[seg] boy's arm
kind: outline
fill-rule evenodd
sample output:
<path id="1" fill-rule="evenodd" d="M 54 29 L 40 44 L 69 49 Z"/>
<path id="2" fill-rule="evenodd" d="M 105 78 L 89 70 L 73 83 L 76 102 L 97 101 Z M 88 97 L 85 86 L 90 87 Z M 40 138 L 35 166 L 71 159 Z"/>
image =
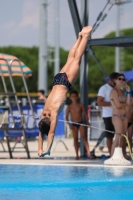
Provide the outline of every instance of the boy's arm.
<path id="1" fill-rule="evenodd" d="M 81 104 L 82 108 L 82 111 L 84 115 L 86 121 L 89 126 L 89 121 L 88 116 L 86 112 L 85 108 L 83 104 Z"/>
<path id="2" fill-rule="evenodd" d="M 69 118 L 68 117 L 70 113 L 70 106 L 68 106 L 66 110 L 66 118 L 67 124 L 68 124 L 70 129 L 72 130 L 72 126 L 70 122 L 69 123 Z"/>
<path id="3" fill-rule="evenodd" d="M 69 105 L 66 110 L 66 118 L 65 116 L 66 120 L 67 122 L 68 120 L 68 118 L 70 111 L 69 107 L 70 109 Z M 67 123 L 69 124 L 68 121 Z"/>
<path id="4" fill-rule="evenodd" d="M 38 145 L 38 154 L 40 151 L 43 152 L 43 136 L 41 132 L 39 132 Z"/>
<path id="5" fill-rule="evenodd" d="M 55 130 L 57 123 L 57 116 L 53 117 L 52 117 L 51 121 L 50 128 L 48 135 L 47 146 L 46 151 L 43 153 L 50 154 L 50 152 L 53 142 L 54 138 Z"/>
<path id="6" fill-rule="evenodd" d="M 43 135 L 40 131 L 39 133 L 38 144 L 38 154 L 40 151 L 43 152 Z M 42 111 L 40 119 L 43 119 L 44 118 L 43 111 Z"/>

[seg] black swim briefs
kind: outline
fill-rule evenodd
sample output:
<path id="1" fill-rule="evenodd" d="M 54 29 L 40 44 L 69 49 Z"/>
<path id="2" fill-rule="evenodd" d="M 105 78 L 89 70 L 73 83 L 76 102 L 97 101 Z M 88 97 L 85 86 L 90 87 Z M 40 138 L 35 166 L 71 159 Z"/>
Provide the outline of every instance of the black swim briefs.
<path id="1" fill-rule="evenodd" d="M 68 78 L 66 73 L 58 73 L 58 74 L 54 76 L 56 77 L 54 77 L 52 86 L 57 85 L 62 85 L 66 86 L 68 90 L 71 88 L 71 84 L 69 83 Z"/>
<path id="2" fill-rule="evenodd" d="M 71 121 L 70 125 L 76 127 L 78 130 L 81 125 L 82 123 L 83 125 L 83 121 L 79 121 L 81 122 L 74 122 L 76 123 L 72 122 Z"/>

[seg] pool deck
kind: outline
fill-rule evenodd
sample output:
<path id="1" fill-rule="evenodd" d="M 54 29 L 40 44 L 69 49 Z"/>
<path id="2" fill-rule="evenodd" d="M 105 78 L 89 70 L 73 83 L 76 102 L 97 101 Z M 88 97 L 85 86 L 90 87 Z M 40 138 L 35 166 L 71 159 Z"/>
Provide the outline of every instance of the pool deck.
<path id="1" fill-rule="evenodd" d="M 4 147 L 6 151 L 4 152 L 1 143 L 0 146 L 0 164 L 19 164 L 26 165 L 24 164 L 33 165 L 56 165 L 75 166 L 93 166 L 98 167 L 105 166 L 104 163 L 104 159 L 98 159 L 100 158 L 92 159 L 84 159 L 80 158 L 79 160 L 74 160 L 75 154 L 73 143 L 73 139 L 68 138 L 66 138 L 62 140 L 61 141 L 56 139 L 53 144 L 51 152 L 51 156 L 47 156 L 44 158 L 39 158 L 37 154 L 38 143 L 36 139 L 36 141 L 29 141 L 28 144 L 31 159 L 27 159 L 27 156 L 24 150 L 25 149 L 15 149 L 14 153 L 13 154 L 13 159 L 11 159 L 9 158 L 9 154 L 7 150 L 7 146 L 5 142 L 3 142 Z M 103 152 L 101 152 L 98 147 L 95 152 L 96 156 L 99 157 L 102 155 L 108 156 L 107 148 L 105 146 Z M 91 141 L 89 142 L 90 146 L 91 151 L 96 143 L 95 141 Z M 18 142 L 17 147 L 22 147 L 22 144 Z M 44 143 L 44 147 L 45 149 L 47 143 L 45 140 Z M 132 161 L 132 165 L 127 167 L 133 168 L 133 163 Z M 11 142 L 11 146 L 15 145 L 13 144 L 15 143 Z M 68 151 L 65 147 L 64 144 L 65 144 L 68 149 Z"/>
<path id="2" fill-rule="evenodd" d="M 124 166 L 110 165 L 111 166 L 107 165 L 104 165 L 104 160 L 96 159 L 98 160 L 82 160 L 74 161 L 76 160 L 71 160 L 67 159 L 69 160 L 63 159 L 61 160 L 57 159 L 59 160 L 53 159 L 50 160 L 46 159 L 0 159 L 0 164 L 9 165 L 34 165 L 38 166 L 36 165 L 49 166 L 72 166 L 89 167 L 108 167 L 119 168 L 117 167 L 122 168 L 133 168 L 133 163 L 132 161 L 132 165 L 128 166 Z"/>

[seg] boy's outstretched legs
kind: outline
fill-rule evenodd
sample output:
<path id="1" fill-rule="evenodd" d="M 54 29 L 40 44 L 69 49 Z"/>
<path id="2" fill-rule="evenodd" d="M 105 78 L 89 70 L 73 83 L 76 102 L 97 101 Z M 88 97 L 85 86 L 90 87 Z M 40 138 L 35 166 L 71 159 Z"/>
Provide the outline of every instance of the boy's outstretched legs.
<path id="1" fill-rule="evenodd" d="M 73 59 L 73 61 L 66 65 L 65 65 L 61 71 L 61 72 L 65 72 L 67 74 L 69 82 L 72 84 L 76 78 L 78 74 L 79 70 L 79 67 L 80 61 L 85 49 L 90 35 L 92 28 L 93 27 L 88 26 L 86 27 L 84 27 L 80 33 L 80 34 L 82 37 L 82 38 L 79 44 L 75 53 L 75 55 Z"/>
<path id="2" fill-rule="evenodd" d="M 71 48 L 68 55 L 67 61 L 63 68 L 62 68 L 60 72 L 62 72 L 62 73 L 66 71 L 67 69 L 67 68 L 73 60 L 75 56 L 75 53 L 81 41 L 82 37 L 82 36 L 79 32 L 79 37 L 78 38 L 74 44 Z"/>
<path id="3" fill-rule="evenodd" d="M 81 41 L 82 38 L 81 31 L 78 36 L 78 38 L 74 44 L 71 48 L 69 52 L 67 62 L 71 59 L 74 59 L 75 55 L 75 53 Z"/>
<path id="4" fill-rule="evenodd" d="M 79 62 L 83 54 L 85 49 L 90 35 L 92 28 L 93 27 L 88 26 L 86 27 L 84 27 L 80 33 L 80 34 L 82 37 L 82 39 L 76 51 L 75 55 L 75 59 L 79 60 Z"/>

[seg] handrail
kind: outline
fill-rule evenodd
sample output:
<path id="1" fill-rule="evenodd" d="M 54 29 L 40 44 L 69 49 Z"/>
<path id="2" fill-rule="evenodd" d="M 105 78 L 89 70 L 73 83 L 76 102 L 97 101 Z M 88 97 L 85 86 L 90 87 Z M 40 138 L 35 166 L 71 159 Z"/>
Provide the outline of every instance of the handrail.
<path id="1" fill-rule="evenodd" d="M 14 59 L 10 61 L 9 64 L 9 68 L 10 66 L 9 70 L 11 71 L 11 68 L 14 61 L 15 63 L 15 61 L 19 63 L 18 67 L 19 66 L 20 67 L 22 76 L 23 83 L 25 87 L 26 92 L 28 99 L 28 100 L 32 114 L 33 115 L 34 115 L 34 111 L 32 106 L 29 94 L 27 85 L 25 79 L 24 74 L 22 68 L 22 66 L 20 60 L 16 59 Z M 22 116 L 21 117 L 22 123 L 24 123 L 27 129 L 31 130 L 32 129 L 36 127 L 36 121 L 34 118 L 34 127 L 33 128 L 29 128 L 25 122 L 25 121 Z M 15 98 L 18 109 L 20 113 L 20 115 L 22 115 L 22 113 L 20 107 L 18 103 L 18 98 L 16 94 L 15 97 Z M 13 92 L 16 93 L 15 87 L 13 81 L 10 83 L 12 84 Z"/>
<path id="2" fill-rule="evenodd" d="M 7 92 L 8 94 L 8 92 L 5 80 L 4 75 L 2 69 L 1 62 L 0 64 L 0 69 L 1 77 L 4 89 L 6 95 Z M 10 111 L 12 115 L 12 119 L 14 123 L 15 123 L 13 115 L 12 108 L 10 102 L 9 97 L 7 94 L 6 96 L 8 100 L 8 103 Z M 8 63 L 6 59 L 2 58 L 0 58 L 0 60 L 2 60 L 6 62 L 8 69 L 10 68 Z M 11 72 L 9 69 L 9 73 L 11 77 Z"/>

